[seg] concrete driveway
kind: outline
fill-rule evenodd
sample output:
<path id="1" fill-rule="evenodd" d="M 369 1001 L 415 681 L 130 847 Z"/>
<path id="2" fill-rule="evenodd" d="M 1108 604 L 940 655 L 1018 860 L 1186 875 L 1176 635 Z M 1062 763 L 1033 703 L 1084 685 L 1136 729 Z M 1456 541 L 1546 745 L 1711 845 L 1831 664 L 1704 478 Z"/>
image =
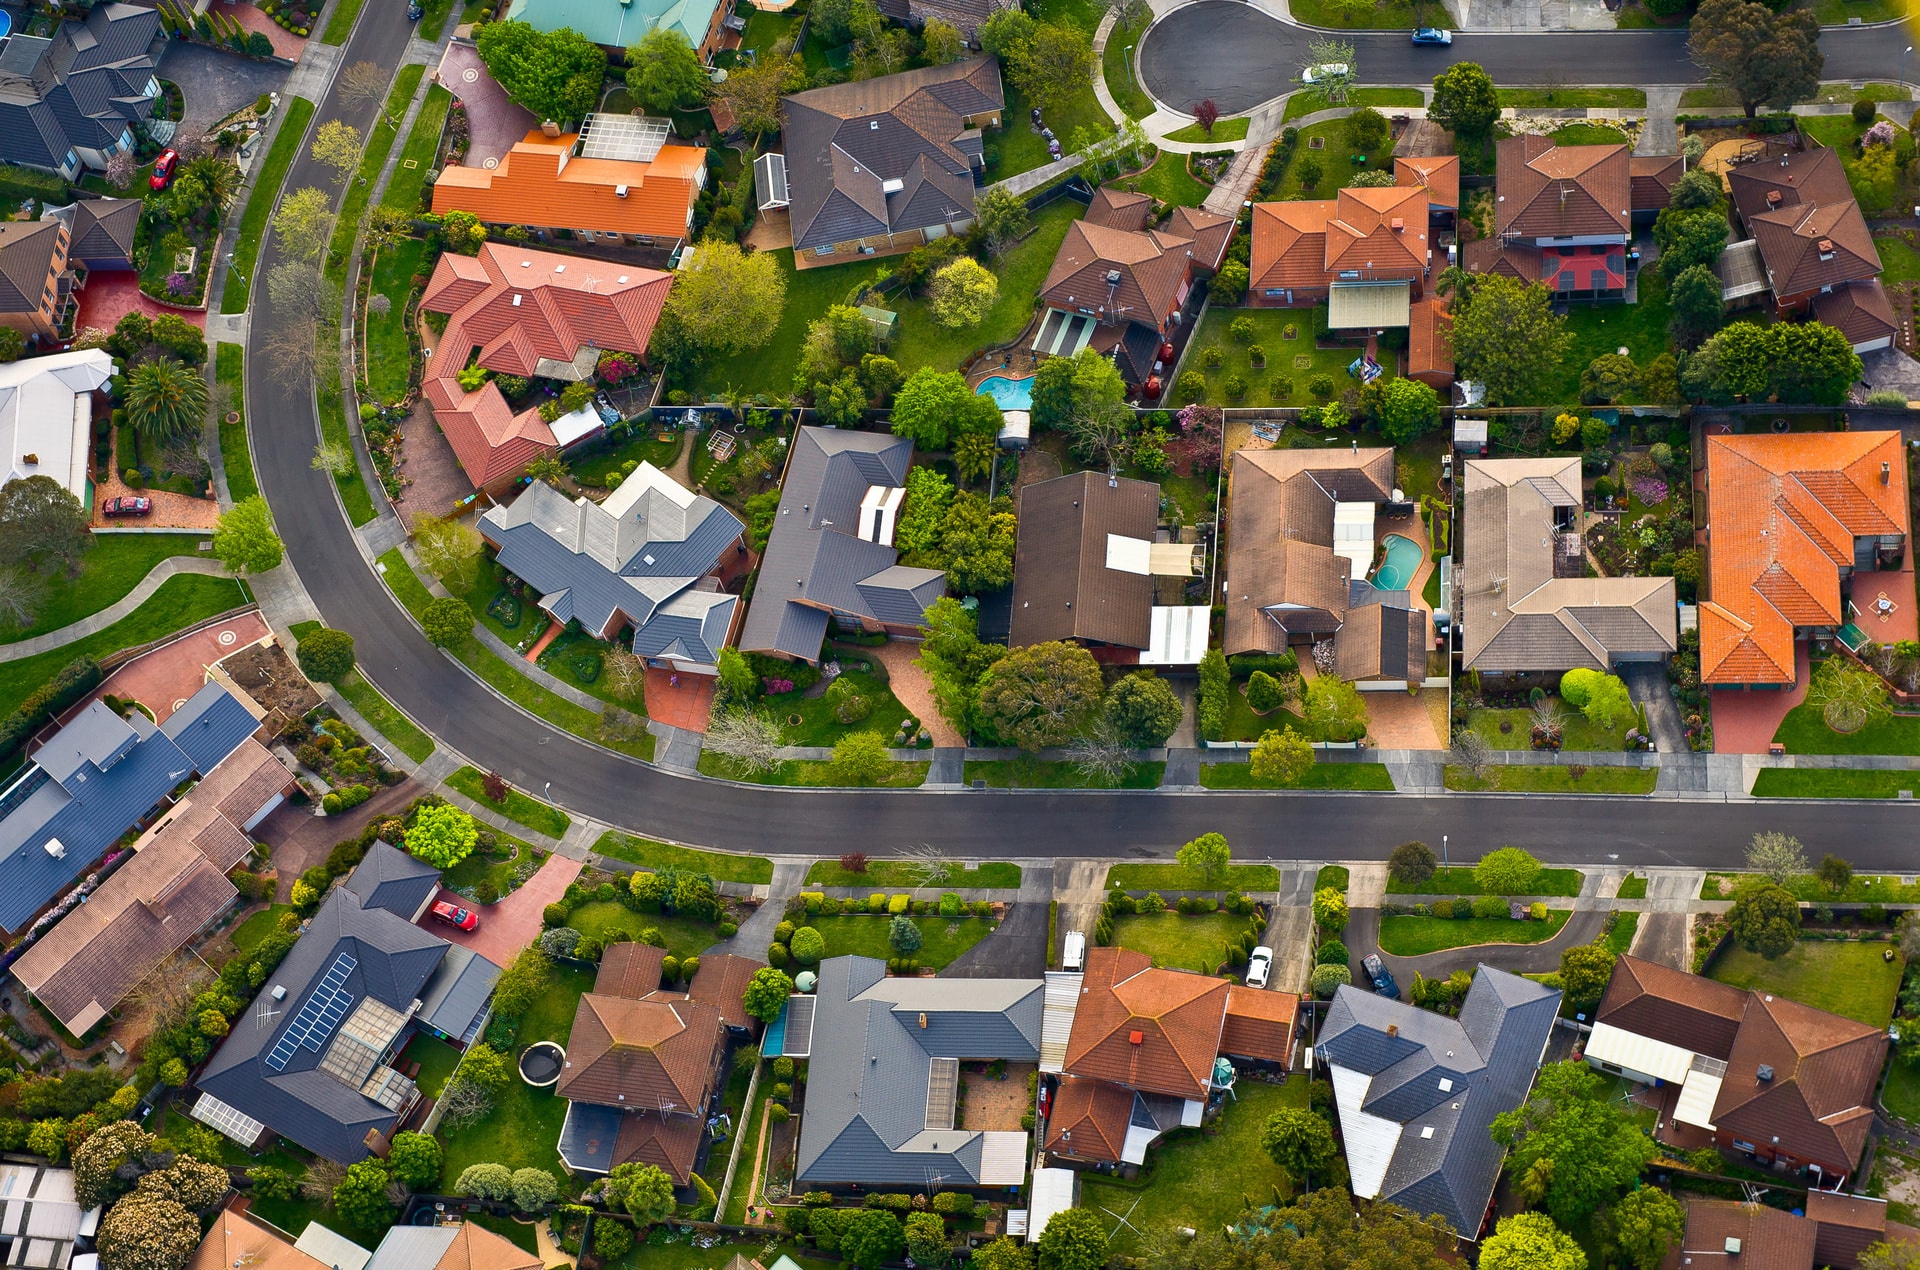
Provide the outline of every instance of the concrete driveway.
<path id="1" fill-rule="evenodd" d="M 215 51 L 205 46 L 171 40 L 159 65 L 159 77 L 178 83 L 185 99 L 181 135 L 198 138 L 214 123 L 257 99 L 260 94 L 282 90 L 290 69 L 271 62 L 261 62 Z"/>

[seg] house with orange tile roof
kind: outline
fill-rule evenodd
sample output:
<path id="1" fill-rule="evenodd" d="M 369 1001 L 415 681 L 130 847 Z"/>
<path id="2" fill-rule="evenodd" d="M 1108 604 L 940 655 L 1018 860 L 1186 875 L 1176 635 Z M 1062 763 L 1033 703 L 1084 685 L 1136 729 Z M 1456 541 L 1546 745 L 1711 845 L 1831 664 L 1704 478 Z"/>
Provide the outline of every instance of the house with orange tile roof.
<path id="1" fill-rule="evenodd" d="M 1708 436 L 1707 441 L 1707 563 L 1698 610 L 1702 682 L 1713 689 L 1785 689 L 1795 686 L 1797 641 L 1832 637 L 1877 597 L 1860 592 L 1861 577 L 1900 568 L 1907 546 L 1909 493 L 1904 445 L 1899 431 Z"/>
<path id="2" fill-rule="evenodd" d="M 1411 304 L 1422 295 L 1433 269 L 1428 188 L 1409 160 L 1396 160 L 1396 186 L 1340 189 L 1335 199 L 1260 203 L 1253 208 L 1248 303 L 1254 307 L 1308 307 L 1325 301 L 1329 306 L 1329 328 L 1378 330 L 1409 325 Z"/>
<path id="3" fill-rule="evenodd" d="M 475 256 L 443 253 L 422 296 L 421 309 L 450 315 L 445 329 L 428 355 L 422 391 L 470 480 L 479 488 L 498 494 L 516 482 L 534 459 L 596 435 L 604 425 L 591 405 L 549 421 L 537 406 L 516 411 L 492 381 L 470 390 L 457 377 L 471 365 L 518 377 L 581 381 L 593 375 L 600 353 L 615 350 L 643 355 L 673 279 L 669 273 L 540 251 L 514 244 L 486 243 Z"/>
<path id="4" fill-rule="evenodd" d="M 584 242 L 637 245 L 671 251 L 684 244 L 691 227 L 695 204 L 706 179 L 706 152 L 703 148 L 664 144 L 664 132 L 629 136 L 618 121 L 632 117 L 595 115 L 581 133 L 530 132 L 491 168 L 448 166 L 434 182 L 433 212 L 465 211 L 489 226 L 524 226 L 542 236 L 564 228 Z"/>

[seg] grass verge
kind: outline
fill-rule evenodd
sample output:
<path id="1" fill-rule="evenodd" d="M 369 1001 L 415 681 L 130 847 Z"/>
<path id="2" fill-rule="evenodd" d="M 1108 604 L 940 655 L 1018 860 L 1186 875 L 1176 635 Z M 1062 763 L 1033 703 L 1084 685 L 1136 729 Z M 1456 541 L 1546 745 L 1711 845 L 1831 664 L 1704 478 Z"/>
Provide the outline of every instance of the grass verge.
<path id="1" fill-rule="evenodd" d="M 436 748 L 433 739 L 397 709 L 357 669 L 335 686 L 357 712 L 414 762 L 424 762 Z"/>
<path id="2" fill-rule="evenodd" d="M 259 491 L 248 442 L 245 418 L 244 372 L 245 350 L 241 345 L 223 342 L 216 345 L 216 383 L 227 389 L 230 395 L 229 412 L 239 415 L 239 419 L 229 422 L 223 415 L 219 422 L 220 449 L 229 492 L 235 503 L 256 495 Z"/>
<path id="3" fill-rule="evenodd" d="M 1797 899 L 1815 905 L 1842 903 L 1920 904 L 1920 885 L 1902 885 L 1899 875 L 1887 876 L 1856 874 L 1845 889 L 1836 893 L 1810 874 L 1791 878 L 1782 885 Z M 1703 881 L 1698 898 L 1712 900 L 1735 898 L 1742 884 L 1758 879 L 1759 875 L 1750 873 L 1711 872 Z"/>
<path id="4" fill-rule="evenodd" d="M 831 764 L 825 761 L 795 760 L 781 762 L 767 772 L 742 774 L 719 756 L 703 753 L 700 757 L 697 770 L 703 775 L 761 785 L 812 787 L 850 787 L 836 777 Z M 898 788 L 918 787 L 925 782 L 930 762 L 893 762 L 880 779 L 868 783 L 867 787 Z"/>
<path id="5" fill-rule="evenodd" d="M 1364 87 L 1349 91 L 1347 105 L 1352 108 L 1367 107 L 1379 108 L 1421 106 L 1425 105 L 1425 94 L 1418 88 Z M 1328 108 L 1304 92 L 1295 92 L 1289 96 L 1282 123 L 1289 123 L 1299 118 Z"/>
<path id="6" fill-rule="evenodd" d="M 1111 788 L 1139 790 L 1157 788 L 1164 774 L 1165 762 L 1143 762 L 1132 765 L 1127 774 L 1117 785 L 1110 786 L 1087 780 L 1073 763 L 1064 761 L 1042 761 L 1024 758 L 1016 760 L 968 762 L 964 764 L 963 780 L 970 785 L 974 780 L 983 780 L 991 788 L 1037 788 L 1056 789 Z"/>
<path id="7" fill-rule="evenodd" d="M 1491 767 L 1487 777 L 1475 780 L 1465 767 L 1448 765 L 1445 770 L 1445 788 L 1455 792 L 1537 792 L 1636 795 L 1650 795 L 1654 790 L 1658 774 L 1656 768 L 1588 767 L 1581 776 L 1574 776 L 1571 767 L 1528 765 Z"/>
<path id="8" fill-rule="evenodd" d="M 1346 866 L 1336 865 L 1326 865 L 1320 867 L 1316 875 L 1315 886 L 1316 891 L 1329 888 L 1337 890 L 1343 894 L 1347 892 L 1349 884 L 1349 871 Z"/>
<path id="9" fill-rule="evenodd" d="M 1217 891 L 1238 890 L 1246 894 L 1278 889 L 1279 872 L 1276 866 L 1264 864 L 1229 864 L 1218 876 L 1210 877 L 1201 869 L 1176 863 L 1124 863 L 1110 866 L 1104 889 L 1179 891 Z"/>
<path id="10" fill-rule="evenodd" d="M 1830 940 L 1801 940 L 1780 957 L 1769 960 L 1732 942 L 1715 958 L 1707 977 L 1739 988 L 1767 992 L 1818 1009 L 1827 1011 L 1882 1029 L 1890 1023 L 1905 961 L 1891 943 Z M 1888 949 L 1896 953 L 1891 963 L 1883 958 Z"/>
<path id="11" fill-rule="evenodd" d="M 1437 868 L 1432 877 L 1424 881 L 1409 883 L 1390 877 L 1385 891 L 1389 894 L 1419 894 L 1443 896 L 1479 896 L 1486 893 L 1475 878 L 1473 868 L 1468 865 Z M 1542 868 L 1536 882 L 1535 889 L 1527 894 L 1552 898 L 1577 896 L 1580 892 L 1582 877 L 1581 870 L 1569 868 Z"/>
<path id="12" fill-rule="evenodd" d="M 1498 104 L 1503 108 L 1624 108 L 1645 107 L 1647 103 L 1645 91 L 1637 88 L 1576 87 L 1572 88 L 1497 88 Z"/>
<path id="13" fill-rule="evenodd" d="M 711 874 L 716 880 L 752 884 L 766 884 L 772 881 L 773 867 L 771 861 L 763 857 L 733 855 L 671 845 L 610 830 L 596 841 L 593 850 L 599 854 L 655 869 L 672 868 L 692 870 Z"/>
<path id="14" fill-rule="evenodd" d="M 1206 144 L 1224 144 L 1242 140 L 1247 136 L 1249 120 L 1246 116 L 1241 118 L 1217 120 L 1210 134 L 1197 122 L 1166 134 L 1166 140 L 1183 143 Z"/>
<path id="15" fill-rule="evenodd" d="M 453 95 L 444 87 L 436 83 L 430 87 L 382 198 L 382 205 L 416 211 L 420 209 L 427 175 L 436 157 Z"/>
<path id="16" fill-rule="evenodd" d="M 1911 796 L 1920 789 L 1920 771 L 1899 770 L 1795 769 L 1768 768 L 1758 772 L 1751 793 L 1756 797 L 1799 798 L 1898 799 L 1903 793 Z"/>
<path id="17" fill-rule="evenodd" d="M 988 862 L 956 869 L 950 865 L 943 875 L 929 879 L 916 861 L 880 859 L 867 861 L 864 871 L 856 873 L 843 868 L 837 860 L 819 860 L 811 866 L 805 878 L 806 884 L 815 886 L 897 888 L 989 888 L 1010 889 L 1020 887 L 1022 872 L 1020 865 L 1004 862 Z"/>
<path id="18" fill-rule="evenodd" d="M 365 0 L 337 0 L 334 9 L 320 38 L 322 43 L 328 45 L 342 45 L 348 40 Z"/>
<path id="19" fill-rule="evenodd" d="M 1645 899 L 1647 892 L 1648 880 L 1644 875 L 1632 874 L 1623 880 L 1622 884 L 1617 894 L 1617 898 L 1624 899 Z"/>
<path id="20" fill-rule="evenodd" d="M 1385 765 L 1378 763 L 1319 763 L 1296 784 L 1284 785 L 1255 778 L 1248 763 L 1211 763 L 1200 766 L 1201 786 L 1211 789 L 1359 790 L 1393 792 L 1396 788 Z"/>
<path id="21" fill-rule="evenodd" d="M 1382 951 L 1395 956 L 1417 956 L 1447 949 L 1486 944 L 1529 944 L 1543 942 L 1556 936 L 1571 915 L 1571 910 L 1549 909 L 1545 921 L 1517 920 L 1506 917 L 1453 919 L 1404 915 L 1389 916 L 1382 919 L 1379 940 Z"/>
<path id="22" fill-rule="evenodd" d="M 302 143 L 316 106 L 305 98 L 293 97 L 286 102 L 286 116 L 281 122 L 273 144 L 255 172 L 252 187 L 232 249 L 233 262 L 226 275 L 220 310 L 225 314 L 245 312 L 248 306 L 250 282 L 255 270 L 258 254 L 278 192 Z"/>
<path id="23" fill-rule="evenodd" d="M 464 766 L 446 778 L 446 783 L 468 797 L 515 822 L 555 840 L 562 838 L 572 822 L 569 816 L 562 810 L 510 787 L 504 800 L 497 802 L 488 796 L 484 783 L 485 774 L 471 766 Z"/>
<path id="24" fill-rule="evenodd" d="M 1635 912 L 1621 912 L 1614 914 L 1603 941 L 1609 952 L 1616 956 L 1627 953 L 1632 945 L 1642 914 Z"/>

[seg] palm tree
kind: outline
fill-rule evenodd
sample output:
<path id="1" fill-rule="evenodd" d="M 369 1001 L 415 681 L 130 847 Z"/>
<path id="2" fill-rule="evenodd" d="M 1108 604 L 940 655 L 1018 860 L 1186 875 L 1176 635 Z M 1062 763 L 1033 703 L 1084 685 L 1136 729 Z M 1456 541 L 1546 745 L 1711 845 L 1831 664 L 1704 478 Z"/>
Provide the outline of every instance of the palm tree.
<path id="1" fill-rule="evenodd" d="M 203 429 L 209 400 L 209 390 L 203 377 L 170 358 L 158 358 L 135 365 L 126 380 L 126 408 L 128 420 L 145 439 L 158 444 L 188 437 Z"/>
<path id="2" fill-rule="evenodd" d="M 1434 288 L 1436 294 L 1452 297 L 1455 309 L 1464 308 L 1471 300 L 1476 277 L 1460 265 L 1451 265 L 1444 269 L 1435 281 Z"/>
<path id="3" fill-rule="evenodd" d="M 719 398 L 730 410 L 736 423 L 744 422 L 744 407 L 752 399 L 752 394 L 744 388 L 728 383 L 719 394 Z"/>

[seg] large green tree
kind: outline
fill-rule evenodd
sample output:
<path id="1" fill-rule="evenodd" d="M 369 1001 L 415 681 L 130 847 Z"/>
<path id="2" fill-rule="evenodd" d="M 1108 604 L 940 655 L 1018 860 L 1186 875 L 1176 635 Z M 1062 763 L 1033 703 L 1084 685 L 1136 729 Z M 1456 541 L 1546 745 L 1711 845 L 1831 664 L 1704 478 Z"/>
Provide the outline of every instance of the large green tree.
<path id="1" fill-rule="evenodd" d="M 1501 1218 L 1494 1232 L 1482 1242 L 1479 1260 L 1480 1270 L 1586 1270 L 1588 1263 L 1585 1253 L 1571 1235 L 1560 1229 L 1549 1215 L 1539 1213 L 1520 1213 Z"/>
<path id="2" fill-rule="evenodd" d="M 1377 380 L 1362 389 L 1361 408 L 1374 417 L 1382 434 L 1396 445 L 1407 444 L 1437 426 L 1440 418 L 1441 401 L 1435 390 L 1421 380 L 1398 377 Z"/>
<path id="3" fill-rule="evenodd" d="M 1562 1225 L 1575 1226 L 1628 1188 L 1656 1152 L 1652 1141 L 1607 1099 L 1607 1083 L 1578 1060 L 1546 1065 L 1540 1072 L 1529 1100 L 1517 1109 L 1495 1116 L 1490 1130 L 1495 1143 L 1510 1149 L 1505 1168 L 1515 1178 L 1527 1177 L 1540 1164 L 1548 1173 L 1543 1197 L 1547 1211 Z"/>
<path id="4" fill-rule="evenodd" d="M 102 1265 L 109 1270 L 180 1270 L 194 1254 L 202 1236 L 198 1217 L 178 1203 L 158 1194 L 136 1192 L 118 1201 L 99 1222 L 98 1247 Z"/>
<path id="5" fill-rule="evenodd" d="M 1725 316 L 1723 285 L 1710 266 L 1696 263 L 1680 271 L 1673 277 L 1669 297 L 1673 314 L 1669 329 L 1678 344 L 1689 345 L 1717 330 Z"/>
<path id="6" fill-rule="evenodd" d="M 1596 942 L 1569 947 L 1561 954 L 1560 973 L 1566 1002 L 1572 1010 L 1590 1014 L 1599 1002 L 1611 977 L 1616 957 L 1604 942 Z"/>
<path id="7" fill-rule="evenodd" d="M 396 1214 L 394 1206 L 387 1196 L 387 1188 L 392 1178 L 387 1163 L 378 1159 L 367 1159 L 351 1165 L 333 1191 L 333 1207 L 342 1222 L 350 1228 L 365 1231 L 379 1230 L 391 1224 Z"/>
<path id="8" fill-rule="evenodd" d="M 582 119 L 594 109 L 606 74 L 607 53 L 569 26 L 542 33 L 527 22 L 501 21 L 480 25 L 475 37 L 478 51 L 490 74 L 508 95 L 540 118 L 560 122 Z"/>
<path id="9" fill-rule="evenodd" d="M 626 1211 L 643 1225 L 664 1220 L 673 1214 L 675 1206 L 673 1180 L 658 1166 L 651 1164 L 628 1163 L 615 1166 L 609 1175 L 606 1190 L 609 1205 Z"/>
<path id="10" fill-rule="evenodd" d="M 705 358 L 723 358 L 763 345 L 776 330 L 785 307 L 786 279 L 773 252 L 748 253 L 731 243 L 707 238 L 697 245 L 690 262 L 677 271 L 652 341 L 653 351 L 664 359 L 684 366 Z"/>
<path id="11" fill-rule="evenodd" d="M 1548 385 L 1557 376 L 1570 341 L 1565 318 L 1554 313 L 1547 288 L 1501 275 L 1480 275 L 1464 293 L 1472 297 L 1454 309 L 1451 338 L 1459 377 L 1485 383 L 1489 405 L 1536 404 L 1543 400 Z"/>
<path id="12" fill-rule="evenodd" d="M 1012 583 L 1017 524 L 1008 499 L 1002 498 L 990 505 L 984 496 L 967 490 L 955 495 L 944 514 L 940 532 L 940 554 L 944 558 L 950 587 L 962 596 L 999 592 Z"/>
<path id="13" fill-rule="evenodd" d="M 892 428 L 895 435 L 910 437 L 921 451 L 942 451 L 948 449 L 954 437 L 968 433 L 997 431 L 1001 423 L 1000 408 L 992 398 L 975 392 L 958 371 L 941 372 L 922 365 L 896 391 L 892 412 Z"/>
<path id="14" fill-rule="evenodd" d="M 971 733 L 976 725 L 979 683 L 989 668 L 1008 652 L 1002 645 L 981 642 L 978 638 L 976 614 L 958 599 L 944 596 L 928 608 L 920 632 L 922 643 L 916 665 L 926 672 L 936 705 L 943 717 L 964 735 Z"/>
<path id="15" fill-rule="evenodd" d="M 1225 836 L 1217 832 L 1207 832 L 1188 842 L 1177 850 L 1176 857 L 1181 866 L 1199 871 L 1208 882 L 1216 881 L 1221 877 L 1231 860 L 1231 846 Z"/>
<path id="16" fill-rule="evenodd" d="M 904 1234 L 899 1218 L 889 1211 L 878 1209 L 862 1209 L 849 1214 L 841 1231 L 840 1250 L 845 1258 L 861 1270 L 874 1270 L 884 1262 L 897 1259 L 904 1248 Z"/>
<path id="17" fill-rule="evenodd" d="M 270 511 L 264 497 L 252 495 L 221 515 L 212 540 L 214 554 L 230 569 L 237 573 L 261 573 L 278 566 L 284 557 L 284 545 L 274 530 Z"/>
<path id="18" fill-rule="evenodd" d="M 1771 882 L 1763 882 L 1743 887 L 1728 913 L 1729 933 L 1745 947 L 1769 959 L 1778 957 L 1791 950 L 1796 943 L 1801 919 L 1799 903 L 1792 893 Z"/>
<path id="19" fill-rule="evenodd" d="M 1769 324 L 1763 327 L 1750 322 L 1735 322 L 1721 329 L 1687 358 L 1679 379 L 1686 396 L 1699 402 L 1724 403 L 1741 399 L 1799 404 L 1838 404 L 1845 401 L 1849 387 L 1861 377 L 1863 366 L 1844 333 L 1818 322 Z"/>
<path id="20" fill-rule="evenodd" d="M 1105 1266 L 1109 1253 L 1109 1239 L 1100 1216 L 1086 1208 L 1072 1208 L 1055 1213 L 1037 1239 L 1037 1258 L 1039 1270 L 1100 1270 Z"/>
<path id="21" fill-rule="evenodd" d="M 684 34 L 672 27 L 654 27 L 629 51 L 625 82 L 635 98 L 650 114 L 665 115 L 673 111 L 691 109 L 704 101 L 708 80 L 697 54 Z"/>
<path id="22" fill-rule="evenodd" d="M 1010 77 L 1015 87 L 1035 106 L 1044 111 L 1051 111 L 1085 90 L 1094 69 L 1090 35 L 1080 27 L 1042 22 L 1033 29 L 1030 36 L 1009 50 Z"/>
<path id="23" fill-rule="evenodd" d="M 159 445 L 197 435 L 204 429 L 209 395 L 207 384 L 202 375 L 169 358 L 158 358 L 137 364 L 125 378 L 125 396 L 127 419 L 146 441 Z"/>
<path id="24" fill-rule="evenodd" d="M 1659 265 L 1662 275 L 1671 282 L 1690 269 L 1703 266 L 1710 268 L 1718 259 L 1728 239 L 1729 225 L 1725 213 L 1718 207 L 1688 209 L 1670 206 L 1659 211 L 1653 230 L 1655 240 L 1660 248 Z"/>
<path id="25" fill-rule="evenodd" d="M 1261 1146 L 1278 1167 L 1298 1186 L 1308 1184 L 1316 1174 L 1325 1182 L 1340 1180 L 1340 1153 L 1329 1123 L 1325 1117 L 1303 1108 L 1287 1108 L 1270 1115 L 1262 1129 Z"/>
<path id="26" fill-rule="evenodd" d="M 1368 723 L 1368 714 L 1362 695 L 1350 682 L 1331 675 L 1319 675 L 1307 683 L 1303 696 L 1302 712 L 1306 722 L 1318 730 L 1322 739 L 1340 741 L 1357 740 L 1364 736 Z"/>
<path id="27" fill-rule="evenodd" d="M 50 476 L 36 475 L 7 481 L 0 489 L 0 559 L 36 571 L 52 565 L 76 574 L 81 559 L 92 544 L 88 507 Z"/>
<path id="28" fill-rule="evenodd" d="M 1638 1270 L 1658 1270 L 1670 1250 L 1680 1242 L 1684 1234 L 1686 1219 L 1685 1208 L 1667 1192 L 1653 1186 L 1642 1186 L 1596 1214 L 1593 1228 L 1614 1262 Z"/>
<path id="29" fill-rule="evenodd" d="M 1459 61 L 1435 77 L 1427 116 L 1442 127 L 1470 140 L 1484 140 L 1501 113 L 1494 82 L 1481 65 Z"/>
<path id="30" fill-rule="evenodd" d="M 1052 640 L 1012 650 L 992 664 L 980 681 L 977 718 L 981 728 L 1001 741 L 1027 751 L 1066 745 L 1081 733 L 1103 695 L 1103 675 L 1090 653 L 1076 644 Z"/>
<path id="31" fill-rule="evenodd" d="M 415 823 L 405 832 L 405 845 L 410 854 L 437 868 L 450 868 L 470 854 L 477 841 L 478 827 L 472 816 L 452 804 L 438 803 L 421 807 L 415 814 Z"/>
<path id="32" fill-rule="evenodd" d="M 1762 104 L 1782 110 L 1813 95 L 1818 89 L 1825 58 L 1819 47 L 1819 20 L 1811 10 L 1796 9 L 1780 12 L 1754 0 L 1703 0 L 1691 22 L 1688 49 L 1694 61 L 1715 81 L 1734 91 L 1749 119 Z"/>
<path id="33" fill-rule="evenodd" d="M 1288 725 L 1283 729 L 1271 729 L 1263 733 L 1249 756 L 1249 768 L 1256 781 L 1288 787 L 1296 786 L 1314 770 L 1318 759 L 1310 742 Z"/>
<path id="34" fill-rule="evenodd" d="M 768 966 L 755 971 L 743 994 L 743 1007 L 749 1015 L 766 1023 L 773 1022 L 785 1006 L 792 991 L 792 982 L 785 972 L 777 968 Z"/>
<path id="35" fill-rule="evenodd" d="M 1169 684 L 1149 671 L 1139 671 L 1116 680 L 1106 693 L 1104 714 L 1123 744 L 1131 748 L 1151 748 L 1163 745 L 1178 727 L 1185 710 L 1178 695 Z"/>

